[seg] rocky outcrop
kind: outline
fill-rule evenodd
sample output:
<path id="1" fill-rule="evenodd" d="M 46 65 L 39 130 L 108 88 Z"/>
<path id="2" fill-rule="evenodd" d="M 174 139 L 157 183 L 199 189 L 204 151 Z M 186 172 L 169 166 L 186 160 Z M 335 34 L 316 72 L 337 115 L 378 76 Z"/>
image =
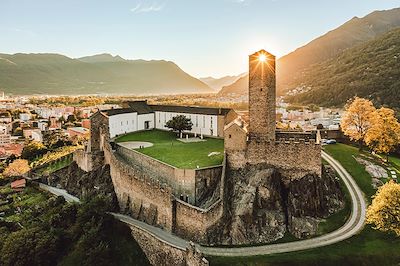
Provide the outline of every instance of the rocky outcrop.
<path id="1" fill-rule="evenodd" d="M 292 180 L 283 176 L 275 169 L 262 164 L 257 165 L 248 165 L 238 170 L 230 170 L 228 175 L 226 197 L 228 203 L 224 220 L 224 229 L 219 231 L 221 243 L 233 245 L 239 244 L 266 243 L 282 238 L 287 231 L 299 238 L 307 237 L 316 234 L 319 221 L 342 208 L 344 204 L 339 182 L 333 174 L 324 170 L 322 177 L 310 174 L 298 179 Z"/>
<path id="2" fill-rule="evenodd" d="M 87 172 L 79 168 L 77 164 L 74 161 L 72 164 L 53 173 L 47 177 L 43 177 L 43 182 L 49 185 L 67 190 L 71 194 L 83 199 L 92 197 L 96 195 L 101 195 L 108 198 L 116 210 L 118 205 L 112 182 L 110 175 L 110 165 L 105 165 L 98 167 L 92 171 Z"/>

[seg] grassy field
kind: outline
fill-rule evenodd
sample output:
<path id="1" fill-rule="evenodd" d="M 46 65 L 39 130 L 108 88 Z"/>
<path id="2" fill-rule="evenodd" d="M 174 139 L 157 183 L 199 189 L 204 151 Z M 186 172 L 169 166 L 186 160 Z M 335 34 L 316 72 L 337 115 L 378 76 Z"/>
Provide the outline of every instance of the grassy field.
<path id="1" fill-rule="evenodd" d="M 322 265 L 330 265 L 334 266 L 339 265 L 377 265 L 381 266 L 388 265 L 398 265 L 400 261 L 400 238 L 392 234 L 384 233 L 375 230 L 367 225 L 361 233 L 337 244 L 305 251 L 265 256 L 243 257 L 236 258 L 218 257 L 209 257 L 210 265 L 267 265 L 282 266 L 297 265 L 301 266 Z M 339 161 L 354 178 L 368 198 L 376 192 L 371 185 L 371 178 L 364 169 L 364 166 L 358 164 L 352 156 L 359 154 L 358 149 L 347 145 L 339 144 L 326 146 L 325 150 Z"/>
<path id="2" fill-rule="evenodd" d="M 154 146 L 142 149 L 137 149 L 137 151 L 179 168 L 193 169 L 221 164 L 223 160 L 224 144 L 222 139 L 205 138 L 203 142 L 189 143 L 184 143 L 177 140 L 176 134 L 166 131 L 153 130 L 149 131 L 135 132 L 119 137 L 115 142 L 138 141 L 144 141 L 153 143 Z M 213 152 L 218 152 L 220 153 L 217 155 L 208 156 Z"/>
<path id="3" fill-rule="evenodd" d="M 350 173 L 357 183 L 358 185 L 365 194 L 368 200 L 370 201 L 372 195 L 375 194 L 375 189 L 372 187 L 371 182 L 372 178 L 365 169 L 364 166 L 360 165 L 353 157 L 360 155 L 358 148 L 351 146 L 339 143 L 334 145 L 328 145 L 324 147 L 324 150 L 332 156 L 343 165 L 344 168 Z"/>

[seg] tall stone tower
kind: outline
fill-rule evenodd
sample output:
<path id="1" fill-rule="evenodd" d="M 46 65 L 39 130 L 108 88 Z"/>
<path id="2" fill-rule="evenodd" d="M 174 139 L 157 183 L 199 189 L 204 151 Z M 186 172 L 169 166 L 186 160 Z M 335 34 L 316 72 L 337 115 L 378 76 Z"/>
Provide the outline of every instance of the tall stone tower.
<path id="1" fill-rule="evenodd" d="M 249 56 L 249 136 L 250 140 L 254 139 L 275 141 L 276 115 L 276 85 L 275 62 L 275 56 L 263 50 L 261 50 Z"/>

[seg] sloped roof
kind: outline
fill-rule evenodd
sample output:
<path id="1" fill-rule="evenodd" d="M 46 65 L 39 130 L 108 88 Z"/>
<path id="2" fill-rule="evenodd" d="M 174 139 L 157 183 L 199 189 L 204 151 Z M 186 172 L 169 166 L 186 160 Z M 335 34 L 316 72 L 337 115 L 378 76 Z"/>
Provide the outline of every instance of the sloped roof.
<path id="1" fill-rule="evenodd" d="M 115 109 L 112 109 L 100 111 L 106 114 L 107 116 L 111 116 L 120 114 L 129 113 L 133 113 L 134 111 L 130 108 L 119 108 Z"/>
<path id="2" fill-rule="evenodd" d="M 219 108 L 203 107 L 183 106 L 163 105 L 148 105 L 155 111 L 171 112 L 182 113 L 203 114 L 208 115 L 224 115 L 224 116 L 232 109 L 224 108 Z"/>
<path id="3" fill-rule="evenodd" d="M 11 183 L 11 188 L 24 188 L 26 185 L 26 180 L 24 179 L 18 179 L 20 180 L 16 180 Z"/>
<path id="4" fill-rule="evenodd" d="M 225 116 L 233 109 L 225 108 L 199 107 L 195 106 L 186 106 L 164 105 L 148 105 L 146 101 L 128 101 L 125 106 L 129 106 L 128 108 L 124 108 L 112 109 L 101 111 L 108 116 L 110 116 L 127 113 L 133 113 L 137 111 L 138 115 L 145 114 L 153 113 L 156 111 L 166 112 L 183 113 L 193 114 L 216 115 L 221 115 Z"/>
<path id="5" fill-rule="evenodd" d="M 154 112 L 151 107 L 147 104 L 147 101 L 129 101 L 128 103 L 129 107 L 138 113 L 139 115 L 142 114 L 154 113 Z"/>

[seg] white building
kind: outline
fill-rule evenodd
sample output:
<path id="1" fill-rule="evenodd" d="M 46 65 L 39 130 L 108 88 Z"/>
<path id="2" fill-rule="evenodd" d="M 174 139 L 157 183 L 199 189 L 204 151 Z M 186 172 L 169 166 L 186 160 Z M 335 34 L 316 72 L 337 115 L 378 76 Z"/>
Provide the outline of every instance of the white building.
<path id="1" fill-rule="evenodd" d="M 148 105 L 146 101 L 127 102 L 127 108 L 111 109 L 102 112 L 108 116 L 109 120 L 109 126 L 110 138 L 131 132 L 154 129 L 169 130 L 165 125 L 167 121 L 178 115 L 183 115 L 190 119 L 193 124 L 192 130 L 186 132 L 188 133 L 216 137 L 223 137 L 223 130 L 224 126 L 235 119 L 236 119 L 237 115 L 233 110 L 224 108 L 191 107 L 181 106 L 157 105 Z"/>
<path id="2" fill-rule="evenodd" d="M 20 120 L 23 120 L 21 121 L 27 122 L 27 121 L 31 120 L 32 115 L 28 113 L 20 113 L 19 116 Z"/>

